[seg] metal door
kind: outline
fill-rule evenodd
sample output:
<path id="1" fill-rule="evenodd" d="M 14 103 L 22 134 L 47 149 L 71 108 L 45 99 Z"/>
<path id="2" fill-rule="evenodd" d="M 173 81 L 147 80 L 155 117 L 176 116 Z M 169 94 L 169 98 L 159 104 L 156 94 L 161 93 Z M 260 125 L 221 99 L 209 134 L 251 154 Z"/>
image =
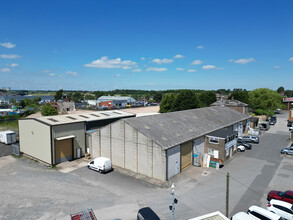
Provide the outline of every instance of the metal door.
<path id="1" fill-rule="evenodd" d="M 188 142 L 188 143 L 181 144 L 180 152 L 181 158 L 181 171 L 182 171 L 187 168 L 192 164 L 192 142 Z"/>
<path id="2" fill-rule="evenodd" d="M 73 158 L 73 139 L 71 138 L 63 140 L 56 140 L 55 143 L 55 154 L 56 164 L 63 162 L 72 160 Z"/>

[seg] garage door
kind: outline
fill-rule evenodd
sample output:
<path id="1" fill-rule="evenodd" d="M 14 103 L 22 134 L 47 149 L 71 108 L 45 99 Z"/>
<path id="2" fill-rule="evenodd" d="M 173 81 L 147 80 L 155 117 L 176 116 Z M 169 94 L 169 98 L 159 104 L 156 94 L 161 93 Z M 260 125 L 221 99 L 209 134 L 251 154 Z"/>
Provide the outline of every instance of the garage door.
<path id="1" fill-rule="evenodd" d="M 182 171 L 190 166 L 192 162 L 192 142 L 187 142 L 189 143 L 181 144 L 180 155 L 181 153 L 181 171 Z"/>
<path id="2" fill-rule="evenodd" d="M 69 161 L 73 159 L 73 149 L 72 151 L 73 145 L 73 139 L 71 138 L 63 140 L 56 140 L 55 145 L 56 146 L 55 149 L 56 154 L 55 155 L 56 160 L 56 164 L 58 164 L 62 162 Z"/>

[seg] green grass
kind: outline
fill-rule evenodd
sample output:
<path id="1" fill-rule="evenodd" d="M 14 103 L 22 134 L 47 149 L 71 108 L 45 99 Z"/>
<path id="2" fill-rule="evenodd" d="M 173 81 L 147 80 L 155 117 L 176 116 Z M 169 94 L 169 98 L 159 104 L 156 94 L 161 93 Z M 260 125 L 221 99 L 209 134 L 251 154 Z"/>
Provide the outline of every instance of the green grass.
<path id="1" fill-rule="evenodd" d="M 14 120 L 16 121 L 12 121 L 0 123 L 0 130 L 17 130 L 18 128 L 18 120 Z"/>

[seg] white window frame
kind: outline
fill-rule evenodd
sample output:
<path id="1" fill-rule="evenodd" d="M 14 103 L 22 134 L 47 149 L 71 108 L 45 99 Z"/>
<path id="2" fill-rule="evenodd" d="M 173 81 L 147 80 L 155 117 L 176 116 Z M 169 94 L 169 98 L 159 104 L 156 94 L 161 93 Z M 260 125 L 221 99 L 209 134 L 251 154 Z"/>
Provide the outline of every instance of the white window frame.
<path id="1" fill-rule="evenodd" d="M 209 137 L 209 143 L 214 144 L 219 144 L 219 138 L 217 137 Z M 213 140 L 216 141 L 218 142 L 213 142 Z"/>

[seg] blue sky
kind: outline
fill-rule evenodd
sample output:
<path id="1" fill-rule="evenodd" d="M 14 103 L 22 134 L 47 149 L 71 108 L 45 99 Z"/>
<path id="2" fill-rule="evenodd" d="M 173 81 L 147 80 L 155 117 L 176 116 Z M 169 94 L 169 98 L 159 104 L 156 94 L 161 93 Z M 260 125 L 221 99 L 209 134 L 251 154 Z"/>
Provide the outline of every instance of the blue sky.
<path id="1" fill-rule="evenodd" d="M 228 89 L 243 88 L 250 90 L 262 87 L 273 89 L 283 86 L 287 89 L 293 89 L 293 1 L 289 0 L 185 0 L 175 1 L 153 0 L 49 0 L 26 0 L 2 0 L 0 4 L 0 87 L 12 87 L 12 89 L 47 89 L 92 90 L 137 89 L 161 90 L 168 89 L 202 89 L 207 90 L 224 88 Z"/>

